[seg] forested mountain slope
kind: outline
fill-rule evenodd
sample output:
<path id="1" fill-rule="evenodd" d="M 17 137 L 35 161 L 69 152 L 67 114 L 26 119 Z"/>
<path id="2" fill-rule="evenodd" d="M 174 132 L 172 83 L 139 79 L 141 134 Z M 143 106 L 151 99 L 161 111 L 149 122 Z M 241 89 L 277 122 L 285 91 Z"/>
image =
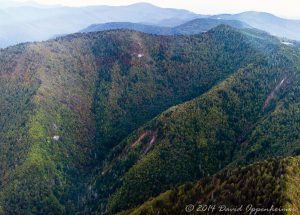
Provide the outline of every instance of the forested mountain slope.
<path id="1" fill-rule="evenodd" d="M 72 35 L 41 43 L 28 43 L 0 50 L 0 115 L 0 186 L 0 203 L 2 211 L 9 214 L 41 213 L 72 214 L 76 212 L 99 213 L 106 211 L 112 213 L 138 206 L 149 198 L 180 185 L 217 172 L 228 165 L 244 164 L 267 157 L 295 155 L 299 153 L 299 121 L 297 115 L 299 108 L 299 50 L 281 43 L 279 39 L 254 29 L 240 30 L 223 25 L 202 34 L 190 36 L 155 36 L 127 30 L 121 30 Z M 280 144 L 284 140 L 285 148 Z"/>
<path id="2" fill-rule="evenodd" d="M 262 46 L 258 51 L 261 55 L 256 56 L 255 61 L 239 68 L 228 78 L 201 96 L 189 102 L 173 107 L 151 121 L 124 140 L 112 151 L 94 184 L 98 199 L 115 192 L 108 200 L 109 211 L 116 211 L 130 208 L 165 190 L 179 184 L 213 174 L 228 165 L 234 165 L 238 162 L 250 162 L 254 160 L 281 155 L 284 156 L 297 154 L 299 146 L 299 120 L 292 110 L 298 111 L 300 106 L 297 102 L 299 81 L 299 53 L 288 46 L 284 46 L 262 33 L 250 30 L 242 33 L 236 32 L 236 36 L 245 36 L 256 48 Z M 266 130 L 264 134 L 255 136 L 257 145 L 262 145 L 258 142 L 270 138 L 269 145 L 275 145 L 271 148 L 265 145 L 260 148 L 253 144 L 248 143 L 253 137 L 249 134 L 258 130 L 262 126 L 271 126 L 279 128 L 276 134 L 270 133 Z M 280 115 L 280 112 L 292 115 L 284 123 L 274 115 Z M 213 33 L 219 33 L 220 28 Z M 290 97 L 289 93 L 294 95 L 294 98 Z M 247 151 L 243 148 L 252 148 Z M 286 129 L 281 131 L 279 127 Z M 259 150 L 264 151 L 261 155 Z M 281 138 L 285 138 L 283 143 Z"/>
<path id="3" fill-rule="evenodd" d="M 299 214 L 300 194 L 297 188 L 300 179 L 299 164 L 299 156 L 294 158 L 288 158 L 279 160 L 275 159 L 265 161 L 257 163 L 244 167 L 240 166 L 232 169 L 226 169 L 217 174 L 203 179 L 194 183 L 189 183 L 166 192 L 153 199 L 146 202 L 142 205 L 135 209 L 130 211 L 119 213 L 122 214 L 140 215 L 143 214 L 187 214 L 188 210 L 193 214 L 239 214 L 260 213 L 270 213 L 267 211 L 258 211 L 262 209 L 272 209 L 271 214 Z M 204 206 L 212 206 L 209 208 Z M 193 207 L 190 206 L 192 203 Z"/>
<path id="4" fill-rule="evenodd" d="M 95 80 L 95 70 L 89 58 L 89 49 L 84 39 L 70 43 L 66 40 L 64 45 L 57 42 L 42 44 L 28 44 L 12 47 L 1 51 L 1 89 L 3 93 L 1 99 L 1 151 L 1 193 L 3 210 L 8 214 L 45 213 L 63 214 L 67 212 L 65 206 L 72 210 L 76 202 L 80 180 L 85 174 L 83 170 L 88 171 L 89 156 L 93 151 L 93 135 L 95 128 L 91 112 L 92 90 L 94 86 L 90 84 Z"/>

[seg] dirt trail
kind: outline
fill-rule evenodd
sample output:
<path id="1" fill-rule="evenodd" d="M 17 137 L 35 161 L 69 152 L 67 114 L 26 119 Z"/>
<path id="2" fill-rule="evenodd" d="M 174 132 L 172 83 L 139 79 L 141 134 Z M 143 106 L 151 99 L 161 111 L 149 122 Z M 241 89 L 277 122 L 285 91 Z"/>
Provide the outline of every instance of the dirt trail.
<path id="1" fill-rule="evenodd" d="M 141 134 L 141 136 L 130 146 L 133 148 L 138 144 L 144 139 L 147 134 L 148 136 L 148 132 L 146 130 L 145 132 Z"/>
<path id="2" fill-rule="evenodd" d="M 149 143 L 148 142 L 147 146 L 144 151 L 143 154 L 146 154 L 152 147 L 155 141 L 157 136 L 157 132 L 155 131 L 156 132 L 152 132 L 151 135 L 151 139 Z"/>
<path id="3" fill-rule="evenodd" d="M 263 111 L 267 108 L 270 103 L 271 100 L 275 97 L 276 93 L 281 87 L 285 82 L 287 79 L 286 75 L 280 82 L 271 92 L 268 96 L 263 106 Z"/>
<path id="4" fill-rule="evenodd" d="M 132 148 L 133 148 L 137 146 L 137 145 L 141 143 L 141 141 L 145 139 L 146 137 L 150 139 L 150 141 L 146 141 L 148 142 L 143 146 L 142 152 L 141 150 L 141 155 L 145 155 L 153 146 L 156 140 L 157 136 L 157 131 L 144 131 L 134 143 L 129 146 Z"/>
<path id="5" fill-rule="evenodd" d="M 269 105 L 271 101 L 275 96 L 278 91 L 286 81 L 288 78 L 288 76 L 284 76 L 284 77 L 275 87 L 269 94 L 266 99 L 263 106 L 262 111 L 265 111 L 266 109 Z M 259 121 L 258 121 L 252 125 L 247 129 L 240 135 L 238 137 L 236 141 L 240 144 L 244 142 L 246 137 L 257 125 Z"/>

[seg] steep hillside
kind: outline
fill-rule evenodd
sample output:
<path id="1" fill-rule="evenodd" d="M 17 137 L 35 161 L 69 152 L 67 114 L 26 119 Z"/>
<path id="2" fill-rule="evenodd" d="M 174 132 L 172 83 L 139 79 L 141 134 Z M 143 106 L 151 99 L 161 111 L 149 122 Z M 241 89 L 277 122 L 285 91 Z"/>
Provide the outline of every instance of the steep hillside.
<path id="1" fill-rule="evenodd" d="M 1 50 L 1 117 L 0 121 L 1 133 L 1 204 L 7 213 L 23 213 L 27 211 L 45 213 L 52 211 L 59 213 L 69 213 L 79 208 L 84 202 L 81 189 L 92 169 L 100 165 L 107 152 L 131 132 L 159 113 L 171 106 L 188 100 L 206 91 L 241 66 L 256 58 L 259 53 L 246 41 L 236 45 L 230 40 L 219 40 L 224 34 L 240 36 L 232 29 L 223 26 L 217 31 L 192 37 L 156 37 L 129 31 L 114 31 L 82 35 L 78 34 L 43 43 L 25 44 Z"/>
<path id="2" fill-rule="evenodd" d="M 100 148 L 102 152 L 115 146 L 132 131 L 171 106 L 191 99 L 206 91 L 240 67 L 258 59 L 261 54 L 245 36 L 225 26 L 221 26 L 218 30 L 201 35 L 190 37 L 152 37 L 130 32 L 118 35 L 113 32 L 109 32 L 97 40 L 93 50 L 97 61 L 99 78 L 96 84 L 96 99 L 94 105 L 94 109 L 98 131 L 97 136 L 98 145 L 106 148 Z M 115 37 L 115 43 L 108 42 Z M 240 41 L 238 44 L 231 37 Z M 98 50 L 102 48 L 103 52 Z M 228 36 L 227 40 L 224 35 Z"/>
<path id="3" fill-rule="evenodd" d="M 62 44 L 57 42 L 38 44 L 27 44 L 13 47 L 1 51 L 1 69 L 0 73 L 1 81 L 1 118 L 0 122 L 1 128 L 1 180 L 1 205 L 4 211 L 9 214 L 40 213 L 46 213 L 63 214 L 73 210 L 80 203 L 76 202 L 78 198 L 81 180 L 89 169 L 90 155 L 94 147 L 93 143 L 95 128 L 93 119 L 90 112 L 94 86 L 90 84 L 95 81 L 95 71 L 89 55 L 88 44 L 82 39 L 70 43 L 66 41 Z"/>
<path id="4" fill-rule="evenodd" d="M 121 214 L 141 215 L 142 214 L 233 214 L 237 214 L 262 213 L 270 213 L 267 211 L 260 211 L 258 210 L 268 209 L 274 214 L 299 214 L 300 210 L 299 206 L 300 200 L 300 194 L 297 190 L 298 184 L 300 180 L 299 161 L 299 157 L 292 158 L 291 157 L 281 160 L 273 159 L 243 167 L 239 167 L 232 169 L 226 169 L 217 174 L 203 179 L 194 183 L 189 183 L 164 193 L 155 198 L 148 201 L 134 210 L 120 213 Z M 205 205 L 210 206 L 205 209 Z"/>
<path id="5" fill-rule="evenodd" d="M 240 67 L 229 77 L 199 97 L 180 105 L 173 107 L 154 119 L 122 141 L 110 154 L 94 183 L 91 193 L 96 196 L 92 197 L 93 201 L 105 202 L 106 196 L 110 196 L 108 203 L 108 211 L 116 211 L 130 208 L 156 195 L 177 185 L 216 173 L 227 165 L 233 165 L 237 162 L 252 162 L 253 160 L 281 155 L 286 156 L 297 153 L 299 145 L 299 119 L 294 115 L 295 111 L 299 111 L 299 106 L 296 99 L 290 98 L 289 93 L 298 98 L 300 53 L 288 46 L 281 45 L 280 41 L 268 36 L 264 33 L 250 30 L 240 32 L 236 31 L 230 36 L 226 38 L 230 39 L 240 36 L 256 47 L 261 55 L 257 55 L 254 61 Z M 259 130 L 259 126 L 275 126 L 279 130 L 275 135 L 268 130 L 260 136 L 255 136 L 255 143 L 247 144 L 252 138 L 249 133 Z M 275 145 L 271 149 L 266 146 L 264 154 L 257 151 L 249 156 L 243 155 L 253 151 L 243 148 L 250 147 L 257 149 L 255 145 L 268 138 L 270 143 Z M 277 114 L 280 106 L 291 107 L 284 111 L 291 116 L 284 121 L 273 116 Z M 217 36 L 230 28 L 221 27 L 209 32 Z M 283 139 L 288 140 L 284 146 L 278 147 Z M 240 39 L 231 41 L 244 41 Z"/>

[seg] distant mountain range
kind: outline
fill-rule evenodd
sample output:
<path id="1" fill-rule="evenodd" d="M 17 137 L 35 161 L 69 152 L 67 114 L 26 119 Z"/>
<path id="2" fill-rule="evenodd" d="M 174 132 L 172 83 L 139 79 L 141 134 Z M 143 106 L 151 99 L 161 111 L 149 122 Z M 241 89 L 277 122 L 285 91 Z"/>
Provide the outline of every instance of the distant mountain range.
<path id="1" fill-rule="evenodd" d="M 147 24 L 136 23 L 126 22 L 110 22 L 112 23 L 97 24 L 93 24 L 82 30 L 80 32 L 84 33 L 102 31 L 111 30 L 122 29 L 126 29 L 138 31 L 151 34 L 165 35 L 169 35 L 172 34 L 172 29 L 174 29 L 170 27 L 158 26 Z"/>
<path id="2" fill-rule="evenodd" d="M 165 9 L 154 6 L 150 4 L 141 3 L 127 6 L 114 7 L 112 6 L 95 6 L 75 8 L 58 6 L 49 8 L 43 8 L 31 6 L 26 6 L 4 8 L 0 9 L 0 47 L 4 47 L 22 42 L 33 41 L 47 40 L 55 35 L 68 34 L 76 32 L 94 23 L 119 22 L 131 22 L 142 23 L 161 24 L 167 20 L 168 23 L 173 22 L 172 24 L 176 25 L 201 16 L 185 10 L 171 9 Z"/>
<path id="3" fill-rule="evenodd" d="M 87 31 L 94 31 L 98 28 L 101 30 L 106 29 L 125 28 L 137 30 L 149 33 L 160 34 L 191 34 L 206 31 L 218 24 L 227 24 L 236 27 L 241 28 L 249 26 L 266 31 L 274 35 L 296 40 L 300 40 L 300 21 L 296 20 L 282 19 L 271 14 L 256 12 L 247 12 L 233 15 L 225 14 L 211 16 L 196 14 L 186 10 L 162 8 L 146 3 L 139 3 L 127 6 L 93 6 L 76 8 L 60 6 L 47 6 L 39 5 L 33 2 L 25 3 L 2 1 L 0 8 L 0 47 L 5 47 L 23 42 L 48 40 L 58 35 L 64 35 L 77 32 L 82 30 Z M 191 23 L 186 23 L 194 19 L 198 19 Z"/>
<path id="4" fill-rule="evenodd" d="M 300 20 L 296 20 L 286 19 L 281 18 L 268 13 L 258 12 L 248 11 L 250 12 L 246 12 L 233 15 L 228 14 L 224 14 L 212 16 L 212 18 L 224 19 L 233 20 L 238 20 L 246 23 L 255 28 L 263 30 L 271 34 L 276 36 L 290 38 L 288 39 L 300 40 Z"/>
<path id="5" fill-rule="evenodd" d="M 250 28 L 252 27 L 240 21 L 234 20 L 210 19 L 212 18 L 198 18 L 177 26 L 175 27 L 169 27 L 149 25 L 142 24 L 138 23 L 120 22 L 116 22 L 92 25 L 81 31 L 82 32 L 92 32 L 109 30 L 124 29 L 128 29 L 142 32 L 147 33 L 161 35 L 185 35 L 196 34 L 207 31 L 219 25 L 223 24 L 228 25 L 232 27 L 240 29 L 245 28 Z"/>

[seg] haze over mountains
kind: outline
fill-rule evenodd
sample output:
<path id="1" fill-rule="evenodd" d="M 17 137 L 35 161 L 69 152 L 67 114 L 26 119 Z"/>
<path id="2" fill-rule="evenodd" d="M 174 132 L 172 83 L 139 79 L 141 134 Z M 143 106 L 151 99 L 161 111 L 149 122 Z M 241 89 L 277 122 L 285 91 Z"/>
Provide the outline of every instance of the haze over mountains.
<path id="1" fill-rule="evenodd" d="M 101 23 L 119 21 L 156 24 L 171 19 L 177 19 L 175 24 L 190 20 L 199 16 L 188 11 L 172 9 L 162 9 L 149 4 L 133 4 L 135 5 L 117 7 L 107 6 L 96 6 L 76 8 L 58 6 L 49 8 L 44 8 L 28 6 L 15 7 L 11 8 L 3 8 L 0 14 L 0 46 L 3 47 L 21 42 L 46 40 L 58 34 L 63 34 L 74 33 L 94 23 Z"/>
<path id="2" fill-rule="evenodd" d="M 300 21 L 284 19 L 265 13 L 249 12 L 233 15 L 218 15 L 210 16 L 197 14 L 184 10 L 160 8 L 150 4 L 140 3 L 127 6 L 121 6 L 117 7 L 109 6 L 98 6 L 80 7 L 76 8 L 60 6 L 47 6 L 39 5 L 33 2 L 26 3 L 12 2 L 3 1 L 0 7 L 0 47 L 5 47 L 23 42 L 48 40 L 58 35 L 64 35 L 77 32 L 82 30 L 93 24 L 101 24 L 115 22 L 125 22 L 136 23 L 133 25 L 152 25 L 150 32 L 165 34 L 179 33 L 169 29 L 183 24 L 191 20 L 201 18 L 220 19 L 241 21 L 245 26 L 249 26 L 266 31 L 274 35 L 291 39 L 300 40 Z M 203 29 L 210 30 L 204 22 L 204 27 L 198 23 L 201 26 L 194 26 L 193 31 L 180 32 L 189 34 L 201 32 Z M 128 26 L 133 29 L 136 27 Z M 149 31 L 142 28 L 145 32 Z M 153 28 L 158 25 L 157 29 Z M 104 29 L 107 29 L 107 24 Z"/>
<path id="3" fill-rule="evenodd" d="M 146 24 L 139 23 L 125 22 L 110 22 L 102 24 L 95 24 L 91 25 L 86 28 L 78 32 L 85 33 L 101 31 L 114 30 L 119 30 L 124 29 L 137 31 L 150 34 L 161 35 L 190 35 L 205 32 L 213 28 L 223 24 L 236 28 L 240 29 L 247 28 L 252 28 L 252 27 L 240 21 L 234 20 L 210 19 L 212 18 L 197 18 L 174 27 L 162 26 Z M 63 37 L 67 35 L 58 35 L 53 38 Z"/>
<path id="4" fill-rule="evenodd" d="M 107 30 L 126 29 L 138 31 L 151 34 L 164 35 L 188 35 L 201 33 L 209 30 L 222 24 L 237 28 L 250 28 L 252 27 L 240 21 L 232 20 L 225 20 L 205 18 L 197 18 L 199 19 L 194 19 L 183 24 L 173 27 L 168 27 L 149 25 L 135 23 L 123 22 L 116 22 L 101 24 L 92 25 L 81 31 L 85 33 L 90 32 L 104 31 Z"/>
<path id="5" fill-rule="evenodd" d="M 221 19 L 238 20 L 246 23 L 255 28 L 263 30 L 270 33 L 271 34 L 276 36 L 290 38 L 288 39 L 300 40 L 300 29 L 299 31 L 300 24 L 300 20 L 292 20 L 280 18 L 268 13 L 262 13 L 251 11 L 250 12 L 246 12 L 238 14 L 232 15 L 226 14 L 213 16 L 213 18 Z"/>

